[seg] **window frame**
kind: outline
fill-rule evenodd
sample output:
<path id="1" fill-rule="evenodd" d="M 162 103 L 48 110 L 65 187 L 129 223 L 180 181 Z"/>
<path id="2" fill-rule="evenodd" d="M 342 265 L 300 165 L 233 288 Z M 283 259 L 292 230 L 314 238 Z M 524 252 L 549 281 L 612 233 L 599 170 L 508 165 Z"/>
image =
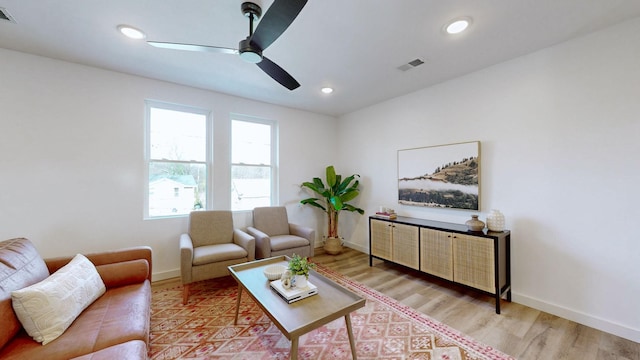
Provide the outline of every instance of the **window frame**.
<path id="1" fill-rule="evenodd" d="M 145 101 L 144 144 L 144 181 L 143 220 L 150 220 L 171 218 L 186 217 L 190 214 L 182 214 L 151 216 L 149 212 L 150 199 L 149 195 L 150 187 L 149 180 L 150 166 L 153 161 L 160 161 L 181 164 L 203 164 L 205 167 L 206 177 L 205 181 L 206 185 L 205 194 L 206 204 L 205 208 L 210 208 L 212 203 L 213 156 L 213 125 L 212 110 L 186 105 L 147 99 Z M 151 108 L 182 112 L 201 115 L 205 115 L 205 126 L 206 130 L 205 139 L 205 161 L 185 161 L 161 159 L 151 159 Z"/>
<path id="2" fill-rule="evenodd" d="M 263 164 L 255 164 L 233 163 L 233 121 L 239 121 L 266 125 L 270 127 L 270 171 L 271 175 L 270 194 L 270 206 L 275 206 L 279 204 L 279 180 L 278 167 L 279 151 L 278 132 L 279 134 L 278 122 L 274 120 L 239 114 L 237 113 L 231 113 L 229 123 L 229 194 L 228 192 L 230 209 L 235 212 L 252 211 L 251 209 L 247 209 L 239 210 L 233 209 L 232 189 L 233 179 L 233 166 L 266 166 Z"/>

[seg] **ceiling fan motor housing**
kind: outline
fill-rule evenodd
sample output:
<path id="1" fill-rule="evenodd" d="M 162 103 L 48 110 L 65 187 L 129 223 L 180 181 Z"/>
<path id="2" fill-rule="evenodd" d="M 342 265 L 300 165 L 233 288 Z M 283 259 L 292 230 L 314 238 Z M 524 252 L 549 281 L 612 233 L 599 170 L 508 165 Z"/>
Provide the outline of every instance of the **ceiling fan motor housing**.
<path id="1" fill-rule="evenodd" d="M 240 57 L 244 60 L 251 63 L 257 63 L 261 62 L 263 58 L 261 49 L 251 44 L 249 37 L 239 42 L 239 49 L 238 47 Z"/>

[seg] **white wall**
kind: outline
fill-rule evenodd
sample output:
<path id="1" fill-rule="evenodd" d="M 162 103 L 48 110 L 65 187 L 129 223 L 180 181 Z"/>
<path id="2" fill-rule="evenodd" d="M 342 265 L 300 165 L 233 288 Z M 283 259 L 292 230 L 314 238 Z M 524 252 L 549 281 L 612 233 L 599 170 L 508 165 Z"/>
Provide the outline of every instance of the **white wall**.
<path id="1" fill-rule="evenodd" d="M 143 157 L 144 99 L 151 99 L 211 109 L 214 117 L 214 209 L 230 209 L 229 136 L 230 130 L 229 113 L 236 113 L 277 120 L 279 128 L 280 204 L 287 205 L 291 221 L 316 227 L 320 216 L 311 209 L 297 206 L 303 195 L 298 185 L 320 173 L 335 157 L 336 143 L 331 142 L 337 128 L 335 118 L 267 104 L 221 94 L 0 49 L 0 203 L 0 238 L 29 237 L 44 257 L 58 256 L 138 245 L 150 245 L 154 252 L 154 280 L 179 275 L 178 238 L 185 231 L 189 220 L 185 217 L 160 220 L 143 220 L 144 161 Z M 251 223 L 251 212 L 235 213 L 235 225 L 243 228 Z M 309 137 L 322 139 L 323 151 L 310 145 Z"/>
<path id="2" fill-rule="evenodd" d="M 342 157 L 339 164 L 345 171 L 364 174 L 362 202 L 370 215 L 380 205 L 394 208 L 401 215 L 460 223 L 469 219 L 470 212 L 419 208 L 397 205 L 397 150 L 411 148 L 477 140 L 481 141 L 481 220 L 491 208 L 501 209 L 507 219 L 507 226 L 512 232 L 513 300 L 640 342 L 640 272 L 640 243 L 636 229 L 640 211 L 640 170 L 638 159 L 640 152 L 640 19 L 629 22 L 444 83 L 343 116 L 339 124 L 340 144 L 352 144 L 349 156 Z M 368 250 L 367 216 L 355 219 L 350 229 L 343 228 L 353 247 Z M 428 64 L 414 71 L 429 71 Z"/>

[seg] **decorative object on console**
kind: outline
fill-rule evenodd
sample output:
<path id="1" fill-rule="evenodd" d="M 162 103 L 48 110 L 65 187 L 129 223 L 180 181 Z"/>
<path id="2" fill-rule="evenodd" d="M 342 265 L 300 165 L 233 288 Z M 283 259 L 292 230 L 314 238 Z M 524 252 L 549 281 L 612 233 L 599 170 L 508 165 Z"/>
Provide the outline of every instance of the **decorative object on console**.
<path id="1" fill-rule="evenodd" d="M 321 179 L 317 177 L 313 179 L 313 182 L 304 182 L 301 186 L 310 189 L 322 198 L 316 198 L 314 197 L 301 200 L 300 203 L 310 205 L 323 210 L 328 216 L 328 233 L 325 242 L 324 248 L 327 253 L 334 255 L 340 253 L 342 249 L 342 240 L 338 234 L 338 219 L 340 211 L 344 210 L 364 214 L 364 210 L 347 203 L 359 195 L 359 175 L 354 174 L 342 180 L 342 175 L 337 175 L 333 166 L 328 166 L 326 169 L 326 187 Z"/>
<path id="2" fill-rule="evenodd" d="M 505 218 L 503 214 L 497 209 L 492 209 L 490 213 L 487 216 L 486 223 L 487 221 L 487 226 L 490 231 L 500 232 L 505 229 Z"/>
<path id="3" fill-rule="evenodd" d="M 387 208 L 382 206 L 380 206 L 379 211 L 375 212 L 375 216 L 382 218 L 389 219 L 395 219 L 397 218 L 397 214 L 396 214 L 394 209 Z"/>
<path id="4" fill-rule="evenodd" d="M 504 231 L 504 215 L 499 211 L 501 210 L 492 209 L 490 213 L 487 216 L 487 228 L 491 231 Z"/>
<path id="5" fill-rule="evenodd" d="M 482 231 L 485 227 L 485 223 L 478 219 L 478 215 L 471 215 L 471 219 L 465 222 L 466 226 L 467 226 L 469 231 L 475 231 L 473 232 Z"/>
<path id="6" fill-rule="evenodd" d="M 398 150 L 398 202 L 403 205 L 474 210 L 478 211 L 480 202 L 480 141 L 462 143 L 401 150 Z"/>

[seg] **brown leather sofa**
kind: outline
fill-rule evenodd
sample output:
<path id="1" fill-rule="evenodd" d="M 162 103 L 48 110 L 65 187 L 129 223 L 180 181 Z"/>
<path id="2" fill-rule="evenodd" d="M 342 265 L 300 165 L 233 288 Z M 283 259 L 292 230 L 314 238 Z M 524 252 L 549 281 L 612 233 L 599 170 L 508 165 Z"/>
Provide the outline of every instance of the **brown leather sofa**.
<path id="1" fill-rule="evenodd" d="M 95 266 L 107 289 L 105 293 L 82 312 L 60 337 L 45 345 L 36 342 L 26 333 L 13 310 L 11 292 L 39 282 L 69 262 L 73 257 L 49 259 L 42 259 L 33 244 L 28 239 L 18 238 L 0 242 L 0 359 L 83 359 L 87 360 L 112 359 L 147 359 L 150 327 L 151 279 L 152 252 L 150 247 L 138 247 L 85 255 Z"/>

